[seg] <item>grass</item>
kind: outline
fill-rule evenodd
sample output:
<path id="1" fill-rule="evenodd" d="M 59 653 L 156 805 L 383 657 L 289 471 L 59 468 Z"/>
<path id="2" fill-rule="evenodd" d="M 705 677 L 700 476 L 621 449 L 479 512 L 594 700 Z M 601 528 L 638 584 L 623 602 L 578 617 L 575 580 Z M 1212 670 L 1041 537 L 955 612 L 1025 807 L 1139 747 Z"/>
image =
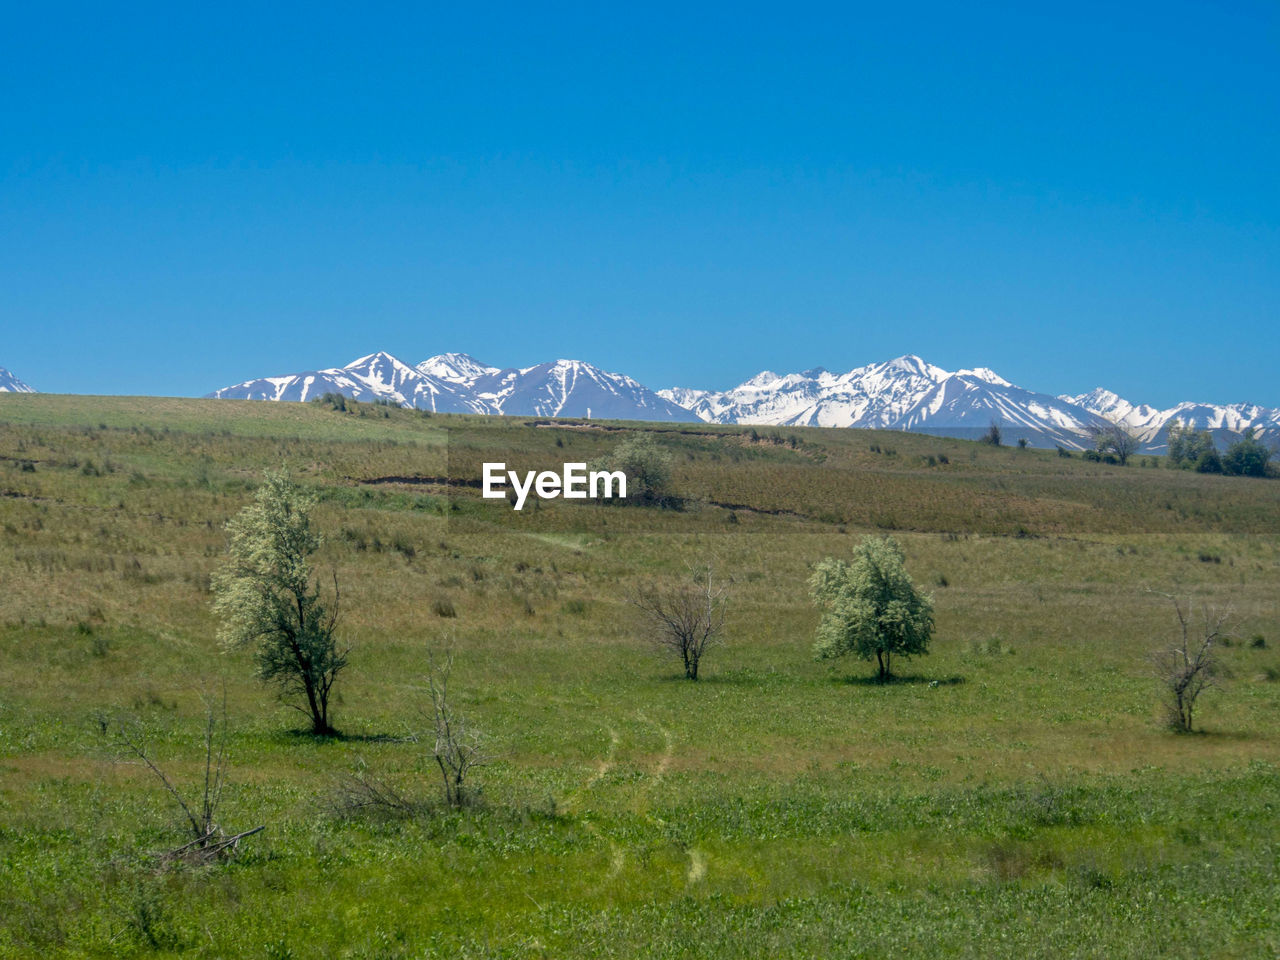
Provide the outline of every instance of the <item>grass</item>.
<path id="1" fill-rule="evenodd" d="M 1280 482 L 1102 465 L 1047 453 L 903 434 L 676 425 L 651 428 L 674 454 L 680 511 L 548 502 L 518 513 L 444 477 L 476 477 L 487 458 L 521 471 L 599 456 L 637 425 L 437 416 L 359 405 L 346 414 L 316 405 L 8 394 L 0 397 L 0 948 L 3 956 L 543 957 L 716 956 L 1260 956 L 1280 951 L 1277 902 L 1280 676 Z M 248 654 L 218 650 L 208 580 L 225 552 L 224 522 L 246 502 L 262 470 L 284 464 L 318 492 L 323 565 L 342 581 L 345 636 L 356 645 L 334 712 L 344 737 L 321 741 L 299 733 L 303 719 L 251 679 Z M 866 663 L 816 664 L 809 651 L 816 616 L 803 585 L 812 562 L 885 530 L 901 539 L 914 578 L 934 594 L 939 624 L 931 655 L 902 664 L 899 683 L 871 684 Z M 334 805 L 339 779 L 359 764 L 426 802 L 438 791 L 420 731 L 426 650 L 452 642 L 458 707 L 486 734 L 495 762 L 481 773 L 479 805 L 412 816 L 344 816 Z M 112 725 L 136 717 L 149 729 L 158 760 L 185 789 L 202 775 L 203 687 L 225 683 L 231 719 L 231 779 L 221 819 L 228 830 L 267 824 L 228 864 L 159 870 L 148 854 L 183 842 L 174 808 L 150 775 L 112 746 Z M 637 579 L 672 577 L 707 555 L 735 579 L 726 646 L 711 652 L 696 686 L 643 646 L 623 598 Z M 1237 642 L 1221 651 L 1230 678 L 1204 698 L 1199 736 L 1164 731 L 1146 658 L 1173 625 L 1167 602 L 1150 590 L 1232 606 Z"/>

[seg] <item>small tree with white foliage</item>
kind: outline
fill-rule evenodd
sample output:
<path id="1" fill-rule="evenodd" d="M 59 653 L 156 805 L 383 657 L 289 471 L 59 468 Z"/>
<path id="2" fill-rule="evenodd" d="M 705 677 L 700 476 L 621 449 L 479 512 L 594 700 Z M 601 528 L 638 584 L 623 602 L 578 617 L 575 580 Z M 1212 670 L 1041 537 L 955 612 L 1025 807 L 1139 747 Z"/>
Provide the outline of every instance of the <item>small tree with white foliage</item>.
<path id="1" fill-rule="evenodd" d="M 819 561 L 809 582 L 813 599 L 823 610 L 813 650 L 818 659 L 829 659 L 851 653 L 865 660 L 876 659 L 880 681 L 892 677 L 892 658 L 926 654 L 934 626 L 932 599 L 918 591 L 906 572 L 904 556 L 895 539 L 867 537 L 855 549 L 851 561 L 829 557 Z"/>
<path id="2" fill-rule="evenodd" d="M 318 579 L 313 580 L 310 559 L 322 542 L 312 528 L 309 513 L 315 501 L 292 481 L 287 472 L 268 472 L 253 501 L 226 525 L 231 535 L 228 562 L 213 576 L 214 610 L 221 620 L 219 639 L 226 646 L 253 645 L 259 679 L 279 685 L 283 696 L 300 695 L 306 707 L 290 704 L 310 717 L 313 734 L 334 735 L 329 710 L 331 691 L 338 674 L 347 664 L 347 650 L 339 648 L 335 638 L 339 600 L 336 574 L 331 597 L 323 597 Z"/>

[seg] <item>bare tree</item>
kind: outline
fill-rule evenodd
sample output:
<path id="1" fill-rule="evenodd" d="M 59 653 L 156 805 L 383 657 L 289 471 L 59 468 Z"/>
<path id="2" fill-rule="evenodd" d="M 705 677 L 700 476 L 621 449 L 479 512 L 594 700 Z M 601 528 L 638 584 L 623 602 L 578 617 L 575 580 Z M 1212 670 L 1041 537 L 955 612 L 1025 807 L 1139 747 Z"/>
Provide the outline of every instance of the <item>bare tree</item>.
<path id="1" fill-rule="evenodd" d="M 1126 465 L 1128 460 L 1138 451 L 1140 444 L 1139 438 L 1132 434 L 1123 426 L 1117 423 L 1103 428 L 1095 428 L 1093 435 L 1096 450 L 1100 453 L 1113 453 L 1121 466 Z"/>
<path id="2" fill-rule="evenodd" d="M 427 680 L 431 701 L 434 736 L 433 756 L 442 776 L 445 801 L 449 806 L 458 807 L 465 805 L 471 797 L 466 781 L 473 770 L 487 764 L 490 759 L 481 749 L 481 737 L 459 714 L 455 713 L 449 701 L 449 684 L 453 663 L 452 651 L 447 651 L 439 661 L 434 654 L 429 654 Z"/>
<path id="3" fill-rule="evenodd" d="M 226 748 L 227 728 L 225 690 L 219 711 L 211 697 L 206 699 L 206 720 L 204 734 L 204 765 L 202 789 L 198 800 L 188 800 L 155 761 L 149 747 L 145 729 L 136 721 L 121 724 L 117 732 L 118 741 L 153 773 L 181 810 L 192 838 L 189 842 L 161 855 L 162 859 L 171 860 L 183 859 L 206 862 L 229 855 L 237 849 L 240 840 L 264 830 L 263 826 L 228 836 L 217 823 L 216 818 L 226 780 L 227 762 Z"/>
<path id="4" fill-rule="evenodd" d="M 639 610 L 649 632 L 651 641 L 663 652 L 680 659 L 687 679 L 698 681 L 700 663 L 708 648 L 721 641 L 727 603 L 727 585 L 716 582 L 712 563 L 708 563 L 693 570 L 690 577 L 673 586 L 661 587 L 652 584 L 639 588 L 632 598 L 632 604 Z"/>
<path id="5" fill-rule="evenodd" d="M 1190 733 L 1193 729 L 1194 712 L 1199 698 L 1203 692 L 1216 684 L 1219 672 L 1215 648 L 1223 636 L 1223 627 L 1231 615 L 1204 605 L 1198 623 L 1194 620 L 1191 601 L 1184 603 L 1170 595 L 1166 595 L 1174 607 L 1180 630 L 1179 638 L 1172 645 L 1158 650 L 1153 657 L 1154 670 L 1165 691 L 1168 725 L 1177 732 Z"/>

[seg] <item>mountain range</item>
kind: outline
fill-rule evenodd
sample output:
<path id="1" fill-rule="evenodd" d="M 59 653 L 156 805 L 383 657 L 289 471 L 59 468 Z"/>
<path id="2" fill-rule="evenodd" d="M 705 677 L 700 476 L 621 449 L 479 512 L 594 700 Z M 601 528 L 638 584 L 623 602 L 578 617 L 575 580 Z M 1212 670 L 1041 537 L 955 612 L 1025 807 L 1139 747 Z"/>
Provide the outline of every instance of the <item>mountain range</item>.
<path id="1" fill-rule="evenodd" d="M 451 413 L 789 426 L 850 427 L 908 431 L 965 438 L 980 437 L 995 421 L 1009 444 L 1023 438 L 1032 446 L 1089 447 L 1095 432 L 1118 423 L 1138 438 L 1145 452 L 1161 452 L 1166 445 L 1169 426 L 1175 422 L 1210 431 L 1221 446 L 1249 429 L 1272 446 L 1280 444 L 1280 410 L 1245 403 L 1226 405 L 1186 402 L 1164 409 L 1129 402 L 1103 387 L 1080 395 L 1053 396 L 1012 384 L 994 371 L 982 367 L 949 372 L 912 354 L 838 373 L 819 368 L 782 375 L 766 370 L 726 392 L 676 387 L 654 391 L 627 375 L 609 372 L 585 361 L 562 359 L 527 367 L 498 368 L 461 353 L 444 353 L 411 365 L 380 351 L 339 367 L 250 380 L 214 391 L 209 397 L 303 402 L 331 391 L 365 401 L 384 400 L 408 407 Z M 35 392 L 28 385 L 0 367 L 0 392 Z"/>
<path id="2" fill-rule="evenodd" d="M 340 367 L 247 381 L 215 391 L 211 397 L 301 401 L 333 391 L 361 400 L 384 399 L 406 406 L 443 412 L 788 426 L 859 427 L 974 438 L 986 432 L 992 422 L 999 424 L 1007 442 L 1024 439 L 1033 446 L 1090 447 L 1094 431 L 1119 423 L 1138 437 L 1146 451 L 1163 449 L 1169 425 L 1176 421 L 1209 431 L 1224 444 L 1251 427 L 1264 442 L 1280 442 L 1280 411 L 1249 404 L 1220 405 L 1184 402 L 1166 410 L 1133 404 L 1102 388 L 1076 396 L 1053 396 L 1014 385 L 987 367 L 947 371 L 913 354 L 835 374 L 820 367 L 798 373 L 763 372 L 726 392 L 678 387 L 653 391 L 631 378 L 581 361 L 563 359 L 522 368 L 497 368 L 460 353 L 441 354 L 411 365 L 381 351 Z"/>
<path id="3" fill-rule="evenodd" d="M 36 392 L 33 388 L 28 385 L 4 368 L 0 368 L 0 392 L 32 393 Z"/>
<path id="4" fill-rule="evenodd" d="M 382 351 L 354 360 L 346 366 L 247 381 L 212 392 L 211 397 L 303 401 L 334 391 L 359 400 L 390 400 L 401 405 L 440 412 L 661 421 L 697 421 L 693 412 L 660 396 L 628 376 L 606 372 L 586 362 L 562 359 L 525 368 L 499 368 L 484 364 L 465 354 L 451 353 L 437 355 L 412 366 Z"/>

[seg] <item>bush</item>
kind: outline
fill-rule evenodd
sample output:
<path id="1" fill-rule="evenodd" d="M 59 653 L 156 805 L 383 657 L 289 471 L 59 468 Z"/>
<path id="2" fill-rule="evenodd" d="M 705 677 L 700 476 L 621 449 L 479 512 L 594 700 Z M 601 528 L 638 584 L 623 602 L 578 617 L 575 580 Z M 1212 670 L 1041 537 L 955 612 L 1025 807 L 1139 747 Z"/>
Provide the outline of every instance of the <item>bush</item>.
<path id="1" fill-rule="evenodd" d="M 453 654 L 447 651 L 439 661 L 433 655 L 429 656 L 426 679 L 431 702 L 430 716 L 433 724 L 434 741 L 432 755 L 441 775 L 445 803 L 452 807 L 461 807 L 475 800 L 475 792 L 468 780 L 474 770 L 489 764 L 490 758 L 482 749 L 483 738 L 452 706 L 449 687 L 453 664 Z"/>
<path id="2" fill-rule="evenodd" d="M 1209 449 L 1200 454 L 1199 458 L 1195 461 L 1195 471 L 1199 473 L 1214 474 L 1221 474 L 1223 471 L 1222 461 L 1215 449 Z"/>
<path id="3" fill-rule="evenodd" d="M 655 441 L 654 437 L 647 433 L 638 433 L 623 440 L 607 455 L 590 463 L 589 470 L 623 471 L 627 478 L 627 501 L 645 504 L 671 505 L 674 501 L 671 489 L 672 462 L 670 453 Z"/>
<path id="4" fill-rule="evenodd" d="M 320 396 L 313 398 L 311 402 L 314 403 L 327 406 L 334 410 L 341 412 L 348 412 L 348 399 L 344 394 L 333 392 L 327 392 Z M 350 404 L 355 407 L 355 402 L 353 399 Z"/>
<path id="5" fill-rule="evenodd" d="M 1248 429 L 1241 440 L 1232 444 L 1221 458 L 1221 467 L 1223 474 L 1261 477 L 1266 475 L 1267 465 L 1274 453 L 1255 438 L 1252 429 Z"/>

